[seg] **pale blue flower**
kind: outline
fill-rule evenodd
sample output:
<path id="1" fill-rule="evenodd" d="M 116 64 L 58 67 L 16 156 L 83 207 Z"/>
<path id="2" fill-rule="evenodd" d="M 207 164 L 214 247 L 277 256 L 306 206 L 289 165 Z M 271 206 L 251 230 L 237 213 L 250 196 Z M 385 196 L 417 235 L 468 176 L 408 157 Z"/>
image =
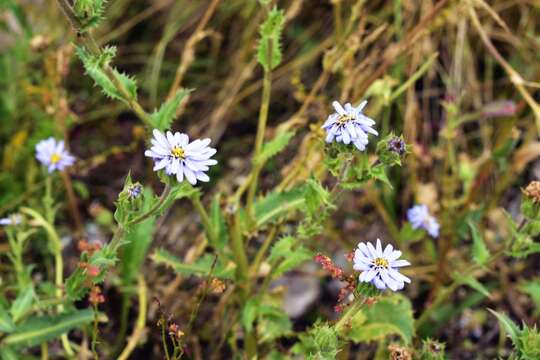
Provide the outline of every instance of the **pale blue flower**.
<path id="1" fill-rule="evenodd" d="M 365 243 L 361 242 L 355 251 L 353 261 L 353 268 L 358 271 L 362 271 L 358 278 L 360 282 L 372 283 L 376 287 L 381 290 L 388 288 L 394 291 L 402 290 L 406 284 L 412 282 L 409 278 L 401 274 L 398 269 L 405 266 L 409 266 L 410 262 L 398 259 L 402 254 L 402 252 L 394 249 L 392 245 L 388 244 L 383 251 L 380 239 L 377 239 L 376 247 L 369 242 Z"/>
<path id="2" fill-rule="evenodd" d="M 330 143 L 334 141 L 341 142 L 345 144 L 350 144 L 351 142 L 361 151 L 365 150 L 368 143 L 368 133 L 378 136 L 378 132 L 372 127 L 376 122 L 361 112 L 368 102 L 363 100 L 355 109 L 350 103 L 346 103 L 343 108 L 339 102 L 335 101 L 332 104 L 336 112 L 330 115 L 322 127 L 327 132 L 326 142 Z"/>
<path id="3" fill-rule="evenodd" d="M 19 225 L 22 221 L 22 216 L 18 214 L 15 214 L 5 218 L 0 218 L 0 224 L 1 226 L 14 225 Z"/>
<path id="4" fill-rule="evenodd" d="M 163 169 L 167 175 L 175 176 L 180 183 L 186 178 L 194 186 L 198 181 L 209 182 L 209 177 L 205 172 L 209 170 L 209 166 L 216 165 L 217 161 L 210 158 L 216 153 L 215 149 L 208 146 L 212 140 L 208 139 L 199 139 L 189 142 L 189 138 L 187 134 L 177 132 L 173 133 L 168 130 L 165 134 L 154 128 L 153 133 L 154 136 L 151 142 L 153 146 L 148 150 L 145 151 L 145 156 L 153 158 L 155 165 L 153 169 L 155 172 Z"/>
<path id="5" fill-rule="evenodd" d="M 75 161 L 75 158 L 65 149 L 64 140 L 57 141 L 52 137 L 48 138 L 48 139 L 40 141 L 36 146 L 36 156 L 37 160 L 47 167 L 49 173 L 57 170 L 61 171 L 65 168 L 72 165 Z"/>
<path id="6" fill-rule="evenodd" d="M 127 189 L 127 191 L 129 199 L 135 199 L 139 197 L 143 190 L 141 185 L 139 184 L 131 184 Z"/>
<path id="7" fill-rule="evenodd" d="M 422 228 L 426 230 L 432 237 L 437 238 L 439 234 L 439 230 L 440 226 L 436 219 L 430 214 L 428 209 L 426 205 L 421 205 L 414 206 L 407 211 L 407 217 L 412 226 L 413 229 L 417 229 Z"/>

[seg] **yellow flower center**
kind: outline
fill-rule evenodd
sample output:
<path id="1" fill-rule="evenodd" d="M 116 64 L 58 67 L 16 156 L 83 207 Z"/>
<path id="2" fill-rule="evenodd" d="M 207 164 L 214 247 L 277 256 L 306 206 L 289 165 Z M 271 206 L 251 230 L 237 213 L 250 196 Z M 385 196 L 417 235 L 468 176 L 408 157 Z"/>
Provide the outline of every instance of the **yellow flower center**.
<path id="1" fill-rule="evenodd" d="M 57 153 L 53 153 L 51 156 L 50 160 L 52 164 L 56 164 L 57 163 L 62 159 L 61 155 Z"/>
<path id="2" fill-rule="evenodd" d="M 176 146 L 174 146 L 171 151 L 171 155 L 176 158 L 186 159 L 185 158 L 185 154 L 184 150 L 180 147 Z"/>
<path id="3" fill-rule="evenodd" d="M 376 258 L 373 262 L 374 265 L 379 267 L 388 268 L 389 264 L 387 260 L 383 258 Z"/>
<path id="4" fill-rule="evenodd" d="M 350 115 L 341 115 L 337 121 L 338 125 L 343 125 L 348 122 L 354 119 L 354 117 Z"/>

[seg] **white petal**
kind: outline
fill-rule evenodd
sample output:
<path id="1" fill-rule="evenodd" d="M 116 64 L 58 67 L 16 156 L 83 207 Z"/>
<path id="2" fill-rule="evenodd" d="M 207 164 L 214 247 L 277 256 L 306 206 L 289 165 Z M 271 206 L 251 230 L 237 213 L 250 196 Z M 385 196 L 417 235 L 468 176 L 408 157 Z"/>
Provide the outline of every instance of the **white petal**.
<path id="1" fill-rule="evenodd" d="M 361 252 L 366 258 L 371 259 L 371 255 L 368 249 L 368 248 L 365 243 L 362 242 L 358 244 L 358 248 Z"/>
<path id="2" fill-rule="evenodd" d="M 362 102 L 358 104 L 355 110 L 359 112 L 361 112 L 367 104 L 368 102 L 367 100 L 363 100 Z"/>
<path id="3" fill-rule="evenodd" d="M 371 256 L 373 259 L 378 257 L 377 254 L 375 247 L 369 242 L 367 243 L 367 247 Z"/>
<path id="4" fill-rule="evenodd" d="M 200 171 L 196 173 L 195 174 L 197 179 L 204 182 L 208 182 L 210 179 L 206 173 Z"/>
<path id="5" fill-rule="evenodd" d="M 402 254 L 402 252 L 398 250 L 394 250 L 391 254 L 386 257 L 387 260 L 389 261 L 393 261 L 399 258 Z"/>
<path id="6" fill-rule="evenodd" d="M 376 245 L 377 258 L 378 257 L 382 257 L 383 255 L 381 242 L 379 238 L 377 238 Z"/>
<path id="7" fill-rule="evenodd" d="M 396 260 L 394 261 L 390 261 L 390 266 L 393 267 L 400 267 L 409 266 L 411 265 L 409 261 L 405 260 Z"/>
<path id="8" fill-rule="evenodd" d="M 339 113 L 341 115 L 346 115 L 346 113 L 342 106 L 341 105 L 338 101 L 334 101 L 332 104 L 337 113 Z"/>
<path id="9" fill-rule="evenodd" d="M 184 167 L 184 173 L 188 181 L 193 185 L 195 185 L 197 181 L 195 175 L 192 170 L 191 171 L 188 167 Z"/>
<path id="10" fill-rule="evenodd" d="M 389 269 L 388 270 L 388 274 L 394 279 L 401 282 L 405 282 L 410 283 L 411 281 L 410 279 L 397 271 L 397 270 L 391 268 Z"/>

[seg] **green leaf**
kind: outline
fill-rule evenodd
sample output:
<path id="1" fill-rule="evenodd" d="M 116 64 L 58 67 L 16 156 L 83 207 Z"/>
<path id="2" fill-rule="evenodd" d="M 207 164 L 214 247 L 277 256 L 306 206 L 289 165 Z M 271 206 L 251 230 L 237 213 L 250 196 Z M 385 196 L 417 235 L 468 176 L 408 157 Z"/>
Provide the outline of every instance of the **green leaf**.
<path id="1" fill-rule="evenodd" d="M 257 50 L 257 57 L 259 62 L 267 72 L 276 68 L 281 62 L 282 57 L 281 48 L 281 37 L 285 19 L 284 12 L 274 7 L 269 13 L 267 18 L 260 28 L 260 37 Z"/>
<path id="2" fill-rule="evenodd" d="M 258 165 L 266 163 L 269 159 L 276 155 L 280 152 L 287 146 L 294 135 L 294 132 L 285 132 L 278 135 L 270 141 L 264 144 L 262 148 L 260 153 L 253 159 L 254 164 Z"/>
<path id="3" fill-rule="evenodd" d="M 258 313 L 259 302 L 257 298 L 250 298 L 246 303 L 242 311 L 241 321 L 243 326 L 246 331 L 251 332 L 253 329 L 253 325 L 257 317 Z"/>
<path id="4" fill-rule="evenodd" d="M 155 222 L 155 216 L 150 216 L 148 219 L 140 223 L 130 226 L 129 232 L 125 233 L 123 240 L 125 244 L 122 248 L 122 253 L 120 265 L 120 269 L 122 280 L 124 285 L 129 285 L 137 278 L 140 268 L 144 261 L 153 238 L 153 234 Z M 145 188 L 142 194 L 142 200 L 141 213 L 146 213 L 151 208 L 154 203 L 153 198 L 153 191 L 149 188 Z"/>
<path id="5" fill-rule="evenodd" d="M 270 263 L 274 263 L 281 258 L 284 258 L 290 255 L 293 247 L 296 243 L 296 239 L 292 236 L 285 236 L 281 238 L 272 246 L 268 260 Z"/>
<path id="6" fill-rule="evenodd" d="M 100 57 L 92 56 L 87 50 L 82 47 L 76 47 L 76 53 L 83 63 L 87 75 L 89 75 L 94 81 L 97 86 L 99 86 L 105 95 L 112 99 L 119 100 L 129 105 L 130 100 L 137 98 L 137 86 L 135 81 L 127 75 L 123 74 L 112 68 L 112 71 L 115 77 L 126 91 L 129 98 L 126 98 L 117 88 L 109 77 L 109 75 L 102 69 L 106 66 L 109 66 L 109 63 L 115 54 L 114 48 L 108 48 L 106 52 Z"/>
<path id="7" fill-rule="evenodd" d="M 15 326 L 13 321 L 10 315 L 6 309 L 4 307 L 2 303 L 0 303 L 0 332 L 8 333 L 13 331 L 13 330 Z"/>
<path id="8" fill-rule="evenodd" d="M 375 304 L 371 306 L 362 308 L 352 317 L 352 327 L 344 329 L 345 333 L 344 335 L 355 342 L 366 342 L 384 339 L 388 335 L 397 335 L 401 337 L 406 344 L 410 344 L 414 335 L 414 321 L 412 313 L 412 307 L 410 301 L 402 295 L 396 294 L 381 299 Z"/>
<path id="9" fill-rule="evenodd" d="M 468 222 L 470 228 L 473 239 L 472 250 L 472 256 L 474 261 L 480 265 L 485 265 L 490 256 L 489 250 L 487 248 L 480 233 L 475 225 L 472 221 Z"/>
<path id="10" fill-rule="evenodd" d="M 271 342 L 280 337 L 290 334 L 292 330 L 292 323 L 288 317 L 281 308 L 270 305 L 263 304 L 258 307 L 258 312 L 257 333 L 261 335 L 258 339 L 260 343 Z"/>
<path id="11" fill-rule="evenodd" d="M 14 322 L 17 323 L 28 311 L 31 307 L 35 296 L 33 287 L 28 287 L 21 292 L 20 292 L 10 308 L 10 312 Z"/>
<path id="12" fill-rule="evenodd" d="M 277 267 L 273 271 L 272 276 L 275 277 L 282 275 L 284 273 L 293 269 L 302 263 L 309 260 L 313 259 L 313 253 L 302 246 L 298 246 L 298 240 L 291 236 L 285 236 L 277 241 L 272 248 L 269 255 L 268 260 L 272 265 Z"/>
<path id="13" fill-rule="evenodd" d="M 300 187 L 290 191 L 282 192 L 273 192 L 255 202 L 254 206 L 256 217 L 256 224 L 259 228 L 267 223 L 275 220 L 282 216 L 287 214 L 292 211 L 297 210 L 305 204 L 304 192 L 302 188 Z"/>
<path id="14" fill-rule="evenodd" d="M 213 233 L 214 232 L 213 236 L 209 236 L 210 245 L 219 250 L 223 250 L 228 242 L 228 235 L 227 226 L 220 207 L 220 201 L 221 195 L 217 194 L 212 201 L 210 212 L 210 222 Z"/>
<path id="15" fill-rule="evenodd" d="M 491 296 L 488 289 L 471 275 L 464 275 L 457 273 L 454 275 L 459 281 L 459 282 L 470 287 L 478 292 L 483 295 L 490 298 Z"/>
<path id="16" fill-rule="evenodd" d="M 5 346 L 1 347 L 0 348 L 0 359 L 3 360 L 20 360 L 20 356 L 12 348 Z"/>
<path id="17" fill-rule="evenodd" d="M 336 359 L 339 349 L 339 340 L 338 335 L 335 329 L 327 324 L 316 324 L 310 331 L 305 334 L 299 334 L 299 342 L 293 346 L 292 351 L 293 353 L 304 356 L 310 360 L 331 360 Z"/>
<path id="18" fill-rule="evenodd" d="M 532 280 L 523 283 L 521 283 L 519 289 L 531 297 L 535 305 L 535 313 L 540 313 L 540 278 L 536 278 Z"/>
<path id="19" fill-rule="evenodd" d="M 320 182 L 313 178 L 309 178 L 306 182 L 305 190 L 304 194 L 306 205 L 308 212 L 309 216 L 313 217 L 321 213 L 321 207 L 326 206 L 333 207 L 330 196 L 330 192 L 322 186 Z"/>
<path id="20" fill-rule="evenodd" d="M 205 254 L 194 263 L 190 264 L 184 263 L 179 259 L 164 249 L 157 249 L 152 256 L 152 260 L 156 263 L 166 265 L 170 267 L 177 272 L 189 275 L 208 276 L 209 274 L 215 257 L 209 254 Z M 213 277 L 225 279 L 233 279 L 234 273 L 236 267 L 232 262 L 225 265 L 220 261 L 218 260 L 212 273 Z"/>
<path id="21" fill-rule="evenodd" d="M 288 271 L 292 270 L 301 264 L 309 260 L 313 259 L 314 254 L 306 248 L 300 246 L 300 247 L 296 248 L 293 253 L 289 254 L 278 266 L 273 272 L 273 277 L 277 277 Z"/>
<path id="22" fill-rule="evenodd" d="M 403 226 L 400 231 L 400 237 L 401 241 L 405 243 L 409 243 L 416 242 L 422 240 L 425 236 L 425 232 L 421 228 L 417 229 L 414 229 L 410 223 L 406 222 Z"/>
<path id="23" fill-rule="evenodd" d="M 176 115 L 178 108 L 187 95 L 189 95 L 192 90 L 190 89 L 179 89 L 173 97 L 161 105 L 160 109 L 152 113 L 150 117 L 151 126 L 161 131 L 167 130 L 171 127 L 172 123 L 176 117 Z"/>
<path id="24" fill-rule="evenodd" d="M 369 173 L 370 177 L 381 181 L 388 185 L 391 188 L 393 188 L 392 184 L 388 178 L 386 171 L 385 166 L 381 164 L 377 165 L 369 168 Z"/>
<path id="25" fill-rule="evenodd" d="M 506 315 L 502 313 L 497 312 L 491 309 L 487 309 L 497 318 L 501 327 L 505 330 L 515 346 L 519 346 L 519 338 L 521 331 L 517 325 Z"/>
<path id="26" fill-rule="evenodd" d="M 80 31 L 84 32 L 88 30 L 93 27 L 95 27 L 103 20 L 103 16 L 107 0 L 75 0 L 73 8 L 75 13 L 82 25 L 82 29 Z"/>
<path id="27" fill-rule="evenodd" d="M 34 346 L 51 340 L 65 333 L 74 328 L 81 327 L 91 322 L 95 316 L 91 309 L 82 310 L 53 316 L 42 316 L 30 318 L 20 325 L 10 334 L 3 339 L 0 344 L 3 346 Z"/>

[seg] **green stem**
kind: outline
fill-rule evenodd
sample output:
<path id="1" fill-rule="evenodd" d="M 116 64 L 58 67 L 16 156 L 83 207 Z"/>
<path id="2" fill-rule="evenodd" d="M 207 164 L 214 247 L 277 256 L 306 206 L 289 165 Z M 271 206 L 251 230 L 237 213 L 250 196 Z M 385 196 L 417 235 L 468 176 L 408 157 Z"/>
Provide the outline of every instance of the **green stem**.
<path id="1" fill-rule="evenodd" d="M 251 274 L 255 277 L 256 277 L 259 270 L 260 265 L 265 254 L 276 235 L 278 229 L 278 225 L 274 225 L 271 229 L 262 245 L 256 255 L 251 267 Z"/>
<path id="2" fill-rule="evenodd" d="M 164 189 L 157 203 L 150 209 L 144 214 L 141 215 L 128 222 L 128 225 L 133 225 L 144 222 L 146 220 L 155 214 L 155 212 L 159 210 L 165 201 L 167 200 L 172 188 L 171 187 L 171 186 L 167 184 Z"/>
<path id="3" fill-rule="evenodd" d="M 259 113 L 259 117 L 253 159 L 258 158 L 263 146 L 270 101 L 272 80 L 271 77 L 271 72 L 269 69 L 264 71 L 262 100 Z M 246 206 L 249 219 L 252 224 L 255 217 L 253 204 L 257 188 L 258 178 L 264 165 L 262 161 L 253 167 L 250 185 L 248 191 L 247 202 Z M 271 42 L 269 42 L 269 52 L 271 55 Z"/>
<path id="4" fill-rule="evenodd" d="M 204 228 L 211 244 L 213 244 L 216 239 L 215 229 L 213 229 L 210 220 L 209 216 L 204 207 L 201 201 L 200 196 L 197 195 L 190 197 L 190 198 L 195 209 L 199 215 Z"/>
<path id="5" fill-rule="evenodd" d="M 58 3 L 63 13 L 65 14 L 72 26 L 94 56 L 98 56 L 102 54 L 101 49 L 89 31 L 85 31 L 83 25 L 77 16 L 68 0 L 57 0 Z M 124 86 L 118 78 L 113 68 L 106 64 L 103 67 L 103 71 L 105 72 L 109 79 L 127 102 L 130 107 L 139 118 L 147 125 L 151 125 L 151 120 L 150 116 Z"/>
<path id="6" fill-rule="evenodd" d="M 348 322 L 361 308 L 364 304 L 366 299 L 365 298 L 361 301 L 355 301 L 347 310 L 334 326 L 335 330 L 339 332 L 346 326 Z"/>
<path id="7" fill-rule="evenodd" d="M 423 313 L 415 323 L 416 329 L 420 329 L 430 318 L 434 311 L 437 310 L 440 305 L 450 297 L 453 293 L 462 283 L 459 278 L 455 278 L 444 290 L 440 291 L 435 299 Z M 489 265 L 498 259 L 504 254 L 505 250 L 500 250 L 491 256 L 486 262 L 484 266 L 487 266 Z M 462 272 L 460 273 L 467 275 L 476 271 L 482 268 L 483 266 L 478 264 L 473 264 Z"/>

